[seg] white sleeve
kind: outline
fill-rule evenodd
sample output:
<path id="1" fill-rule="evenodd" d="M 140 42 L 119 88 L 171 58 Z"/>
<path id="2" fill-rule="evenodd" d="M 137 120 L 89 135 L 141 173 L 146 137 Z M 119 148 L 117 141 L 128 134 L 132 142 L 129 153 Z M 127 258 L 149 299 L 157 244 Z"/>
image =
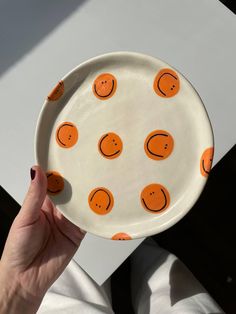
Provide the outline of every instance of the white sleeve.
<path id="1" fill-rule="evenodd" d="M 109 283 L 102 286 L 100 286 L 91 278 L 87 274 L 73 259 L 65 270 L 48 291 L 45 296 L 37 313 L 44 314 L 72 314 L 76 313 L 85 314 L 114 314 L 109 296 Z"/>
<path id="2" fill-rule="evenodd" d="M 133 305 L 135 309 L 135 313 L 142 314 L 167 314 L 172 313 L 191 314 L 198 314 L 202 313 L 207 314 L 219 314 L 224 312 L 217 304 L 200 283 L 180 260 L 174 255 L 161 248 L 151 239 L 146 239 L 132 255 L 131 264 L 131 275 L 132 297 Z"/>

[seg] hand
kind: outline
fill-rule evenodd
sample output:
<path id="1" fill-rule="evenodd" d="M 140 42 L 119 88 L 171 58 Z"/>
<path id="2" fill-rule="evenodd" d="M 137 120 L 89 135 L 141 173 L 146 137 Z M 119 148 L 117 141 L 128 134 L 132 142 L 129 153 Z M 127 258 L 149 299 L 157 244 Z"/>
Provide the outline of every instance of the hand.
<path id="1" fill-rule="evenodd" d="M 47 186 L 47 179 L 40 167 L 34 166 L 31 171 L 32 177 L 32 181 L 22 207 L 19 213 L 15 219 L 10 230 L 1 259 L 0 268 L 0 310 L 1 314 L 1 299 L 8 308 L 7 313 L 16 313 L 10 310 L 10 303 L 14 300 L 9 300 L 9 304 L 6 303 L 12 294 L 16 294 L 23 303 L 30 304 L 33 311 L 37 311 L 44 295 L 48 289 L 63 271 L 77 250 L 84 236 L 83 232 L 60 213 L 46 194 Z M 19 306 L 17 313 L 19 313 Z"/>

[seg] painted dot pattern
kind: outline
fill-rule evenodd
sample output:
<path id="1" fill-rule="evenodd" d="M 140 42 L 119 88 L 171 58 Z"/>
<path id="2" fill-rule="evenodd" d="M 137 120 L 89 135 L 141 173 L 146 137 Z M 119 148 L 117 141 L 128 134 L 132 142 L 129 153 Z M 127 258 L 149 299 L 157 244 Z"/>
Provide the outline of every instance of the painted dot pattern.
<path id="1" fill-rule="evenodd" d="M 62 81 L 60 81 L 53 89 L 49 95 L 47 97 L 48 100 L 51 101 L 55 101 L 59 100 L 64 93 L 64 82 Z"/>
<path id="2" fill-rule="evenodd" d="M 143 139 L 144 151 L 140 151 L 140 154 L 145 154 L 147 159 L 151 159 L 157 162 L 166 159 L 173 153 L 174 147 L 174 136 L 167 130 L 163 130 L 157 128 L 144 135 Z M 151 183 L 143 187 L 141 191 L 138 191 L 140 207 L 149 213 L 155 214 L 159 214 L 168 209 L 171 202 L 171 197 L 168 188 L 159 182 Z M 153 85 L 153 89 L 156 95 L 163 98 L 170 98 L 175 96 L 179 93 L 180 87 L 180 79 L 176 72 L 171 69 L 165 68 L 159 71 L 154 78 Z M 95 214 L 102 216 L 109 214 L 115 207 L 116 202 L 113 192 L 107 187 L 95 187 L 89 192 L 88 199 L 88 204 L 91 211 Z M 112 160 L 117 158 L 123 153 L 123 145 L 129 145 L 128 142 L 124 144 L 120 135 L 110 129 L 107 133 L 101 134 L 98 138 L 97 147 L 98 157 L 107 159 L 112 164 Z M 115 96 L 118 86 L 116 77 L 110 73 L 100 73 L 94 80 L 92 84 L 92 91 L 94 96 L 100 100 L 106 100 L 109 104 L 109 99 Z M 79 127 L 77 123 L 68 122 L 61 122 L 57 127 L 55 135 L 56 142 L 60 148 L 69 148 L 77 146 L 79 135 Z M 46 173 L 48 182 L 47 190 L 49 194 L 56 195 L 62 192 L 64 188 L 64 180 L 58 171 L 49 171 Z M 205 149 L 200 159 L 200 172 L 204 178 L 208 176 L 211 168 L 214 149 L 211 147 Z M 48 101 L 57 101 L 64 93 L 64 82 L 60 81 L 48 96 Z M 132 236 L 125 232 L 119 232 L 110 236 L 112 240 L 131 240 Z"/>
<path id="3" fill-rule="evenodd" d="M 154 160 L 161 160 L 165 159 L 172 153 L 174 145 L 174 140 L 170 133 L 166 131 L 162 130 L 153 130 L 147 137 L 144 144 L 144 149 L 148 157 Z"/>
<path id="4" fill-rule="evenodd" d="M 118 157 L 121 153 L 123 148 L 123 144 L 121 138 L 116 134 L 112 132 L 110 132 L 103 135 L 102 136 L 99 141 L 98 145 L 98 149 L 102 156 L 108 159 L 113 159 Z"/>
<path id="5" fill-rule="evenodd" d="M 90 192 L 88 199 L 88 202 L 91 209 L 91 210 L 97 214 L 101 215 L 105 215 L 109 213 L 112 209 L 114 205 L 114 200 L 112 192 L 107 189 L 108 188 L 103 187 L 99 187 L 94 189 Z"/>
<path id="6" fill-rule="evenodd" d="M 169 98 L 175 96 L 179 91 L 180 87 L 180 83 L 179 78 L 176 72 L 170 69 L 161 69 L 163 70 L 159 71 L 155 78 L 153 85 L 154 90 L 157 94 L 157 95 L 162 97 L 165 98 Z"/>
<path id="7" fill-rule="evenodd" d="M 106 100 L 111 97 L 113 96 L 116 91 L 117 85 L 117 81 L 114 75 L 113 75 L 109 73 L 102 73 L 104 74 L 100 74 L 95 80 L 92 87 L 93 92 L 95 96 L 96 97 L 101 100 Z"/>
<path id="8" fill-rule="evenodd" d="M 170 203 L 170 195 L 167 189 L 167 188 L 160 184 L 159 184 L 154 183 L 147 186 L 142 190 L 140 198 L 143 208 L 149 212 L 154 213 L 159 213 L 167 209 Z"/>
<path id="9" fill-rule="evenodd" d="M 78 130 L 76 126 L 73 123 L 69 122 L 64 122 L 58 126 L 56 133 L 56 140 L 59 146 L 63 148 L 70 148 L 74 146 L 77 142 L 78 138 Z"/>
<path id="10" fill-rule="evenodd" d="M 112 236 L 112 240 L 116 240 L 120 241 L 127 240 L 132 240 L 132 237 L 126 233 L 121 232 L 119 233 L 118 233 Z"/>
<path id="11" fill-rule="evenodd" d="M 46 173 L 47 179 L 47 190 L 48 194 L 52 195 L 56 195 L 62 192 L 64 188 L 64 180 L 62 176 L 56 171 L 49 171 Z"/>
<path id="12" fill-rule="evenodd" d="M 214 148 L 212 147 L 208 148 L 207 148 L 203 153 L 200 160 L 200 171 L 203 177 L 208 177 L 209 174 L 212 166 L 213 157 L 214 153 Z"/>

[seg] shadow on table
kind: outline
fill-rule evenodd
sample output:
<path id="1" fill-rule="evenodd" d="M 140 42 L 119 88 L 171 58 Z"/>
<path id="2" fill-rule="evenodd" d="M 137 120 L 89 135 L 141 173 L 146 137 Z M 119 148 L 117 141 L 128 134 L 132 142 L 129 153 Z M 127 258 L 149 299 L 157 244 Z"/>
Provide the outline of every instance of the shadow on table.
<path id="1" fill-rule="evenodd" d="M 0 53 L 0 76 L 11 66 L 15 63 L 37 44 L 41 40 L 86 1 L 87 0 L 43 0 L 39 1 L 23 0 L 19 1 L 15 0 L 0 0 L 0 30 L 1 28 L 0 37 L 1 46 Z"/>

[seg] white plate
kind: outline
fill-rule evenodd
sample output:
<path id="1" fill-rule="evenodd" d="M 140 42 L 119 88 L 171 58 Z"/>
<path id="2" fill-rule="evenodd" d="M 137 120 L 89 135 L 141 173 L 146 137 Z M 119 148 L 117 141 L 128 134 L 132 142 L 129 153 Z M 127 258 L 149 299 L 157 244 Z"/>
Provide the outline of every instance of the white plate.
<path id="1" fill-rule="evenodd" d="M 181 219 L 190 209 L 198 198 L 206 182 L 213 158 L 213 134 L 207 113 L 199 96 L 192 86 L 179 72 L 160 60 L 149 56 L 128 52 L 116 52 L 96 57 L 78 66 L 63 78 L 49 95 L 43 106 L 37 125 L 35 141 L 35 154 L 37 163 L 47 172 L 49 195 L 62 213 L 70 220 L 83 229 L 94 234 L 111 239 L 130 239 L 156 234 L 168 228 Z"/>

